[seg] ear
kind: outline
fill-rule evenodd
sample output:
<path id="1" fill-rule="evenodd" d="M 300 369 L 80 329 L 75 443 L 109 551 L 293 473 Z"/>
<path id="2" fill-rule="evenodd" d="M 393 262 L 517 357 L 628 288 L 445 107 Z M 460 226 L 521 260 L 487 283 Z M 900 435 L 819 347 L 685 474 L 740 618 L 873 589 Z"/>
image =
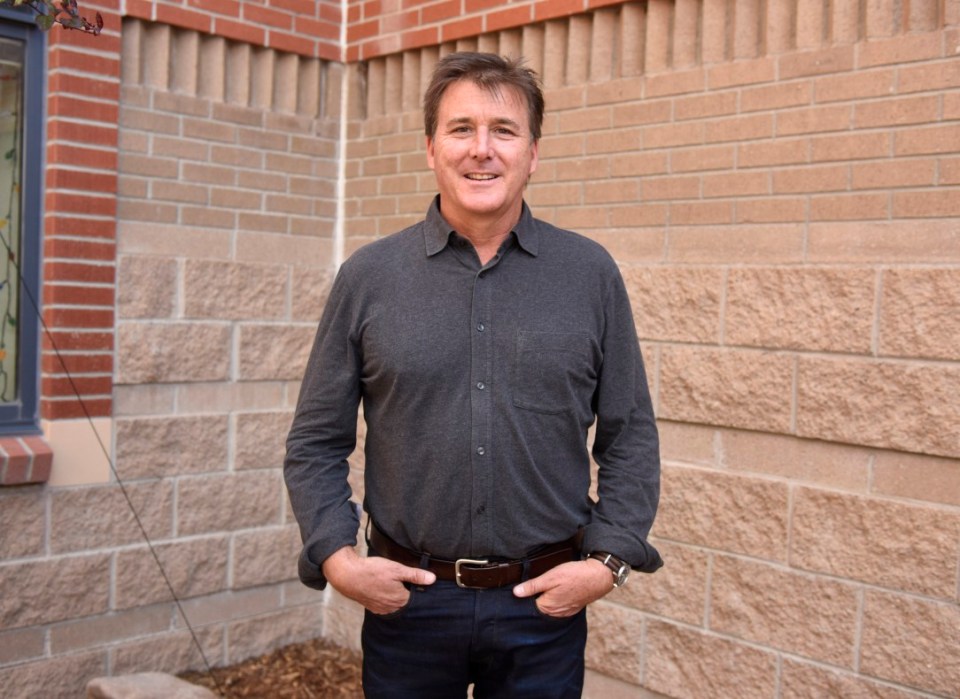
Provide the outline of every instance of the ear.
<path id="1" fill-rule="evenodd" d="M 432 170 L 436 169 L 435 168 L 434 139 L 430 136 L 426 136 L 426 147 L 427 161 L 428 167 Z"/>
<path id="2" fill-rule="evenodd" d="M 533 175 L 537 168 L 539 160 L 539 140 L 532 142 L 531 149 L 531 155 L 530 166 L 528 174 L 528 178 Z"/>

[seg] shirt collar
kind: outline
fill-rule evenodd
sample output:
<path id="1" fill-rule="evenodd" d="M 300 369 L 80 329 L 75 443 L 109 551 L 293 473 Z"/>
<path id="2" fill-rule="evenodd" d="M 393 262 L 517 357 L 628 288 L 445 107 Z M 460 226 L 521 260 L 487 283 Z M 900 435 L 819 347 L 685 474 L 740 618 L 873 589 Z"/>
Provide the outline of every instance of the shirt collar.
<path id="1" fill-rule="evenodd" d="M 433 200 L 429 208 L 425 219 L 424 234 L 426 255 L 430 257 L 440 252 L 449 244 L 450 236 L 455 230 L 446 222 L 440 212 L 440 195 L 438 194 Z M 538 256 L 540 232 L 529 208 L 524 200 L 519 221 L 512 231 L 521 249 L 534 257 Z"/>

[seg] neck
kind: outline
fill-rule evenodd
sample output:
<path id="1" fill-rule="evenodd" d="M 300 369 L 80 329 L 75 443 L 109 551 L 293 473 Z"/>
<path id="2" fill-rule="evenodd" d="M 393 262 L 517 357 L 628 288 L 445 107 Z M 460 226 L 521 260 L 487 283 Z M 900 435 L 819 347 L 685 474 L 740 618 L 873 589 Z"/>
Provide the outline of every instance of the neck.
<path id="1" fill-rule="evenodd" d="M 497 250 L 512 230 L 519 220 L 521 210 L 519 206 L 515 211 L 508 212 L 507 214 L 489 218 L 475 217 L 467 217 L 461 218 L 444 216 L 449 224 L 462 236 L 472 243 L 482 263 L 485 264 L 496 255 Z M 441 213 L 444 214 L 441 203 Z"/>

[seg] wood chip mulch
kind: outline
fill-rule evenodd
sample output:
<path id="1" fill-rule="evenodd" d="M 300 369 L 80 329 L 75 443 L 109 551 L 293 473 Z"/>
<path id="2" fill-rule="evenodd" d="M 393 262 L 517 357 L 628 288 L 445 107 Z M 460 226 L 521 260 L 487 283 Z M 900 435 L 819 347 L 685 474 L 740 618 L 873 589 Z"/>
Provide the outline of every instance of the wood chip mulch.
<path id="1" fill-rule="evenodd" d="M 292 644 L 265 655 L 247 660 L 232 666 L 214 669 L 216 683 L 207 673 L 191 672 L 180 675 L 181 679 L 207 688 L 228 699 L 353 699 L 363 696 L 361 685 L 361 659 L 359 653 L 335 645 L 323 639 L 315 639 L 304 643 Z"/>

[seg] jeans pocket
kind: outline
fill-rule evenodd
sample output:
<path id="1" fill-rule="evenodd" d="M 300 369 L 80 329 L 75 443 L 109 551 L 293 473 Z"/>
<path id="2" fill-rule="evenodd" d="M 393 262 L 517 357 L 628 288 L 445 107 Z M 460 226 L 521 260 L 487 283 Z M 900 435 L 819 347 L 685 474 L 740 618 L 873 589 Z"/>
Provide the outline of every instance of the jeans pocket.
<path id="1" fill-rule="evenodd" d="M 393 620 L 402 617 L 411 607 L 417 594 L 417 590 L 408 583 L 403 583 L 408 592 L 408 599 L 403 605 L 394 611 L 383 614 L 379 614 L 366 610 L 371 616 L 379 620 Z"/>

